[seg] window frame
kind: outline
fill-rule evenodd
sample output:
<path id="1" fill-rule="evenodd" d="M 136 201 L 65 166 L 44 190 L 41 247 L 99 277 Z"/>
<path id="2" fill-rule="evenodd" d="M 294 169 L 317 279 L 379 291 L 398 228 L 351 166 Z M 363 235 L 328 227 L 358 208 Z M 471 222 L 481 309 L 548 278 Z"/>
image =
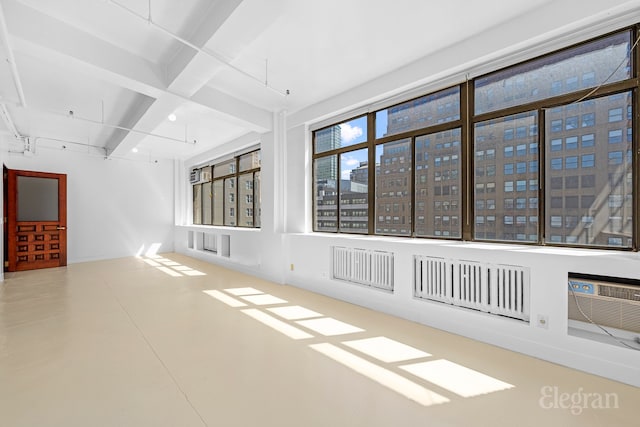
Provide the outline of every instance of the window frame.
<path id="1" fill-rule="evenodd" d="M 245 151 L 230 158 L 223 158 L 210 161 L 204 164 L 190 168 L 190 172 L 199 170 L 201 174 L 203 170 L 209 169 L 209 179 L 205 182 L 211 184 L 211 194 L 212 192 L 210 211 L 211 224 L 204 224 L 202 219 L 204 218 L 204 195 L 202 194 L 200 199 L 201 219 L 200 223 L 195 222 L 195 212 L 192 212 L 191 219 L 191 224 L 201 226 L 210 227 L 253 228 L 257 229 L 261 228 L 261 221 L 254 218 L 257 211 L 260 216 L 260 207 L 256 205 L 261 199 L 260 194 L 256 195 L 255 184 L 253 185 L 251 208 L 254 213 L 253 226 L 243 225 L 239 225 L 238 214 L 241 202 L 239 185 L 241 176 L 251 174 L 254 184 L 256 175 L 260 173 L 261 169 L 261 148 L 256 148 Z M 216 223 L 216 215 L 215 190 L 217 182 L 222 182 L 223 194 L 221 198 L 223 215 L 221 223 Z M 258 157 L 258 164 L 240 171 L 240 159 L 255 153 Z M 226 179 L 235 178 L 233 202 L 230 201 L 229 194 L 226 190 Z M 232 208 L 236 218 L 235 225 L 225 224 L 226 220 L 226 213 Z M 233 165 L 232 170 L 225 173 L 216 174 L 216 167 L 223 168 L 229 165 Z M 196 183 L 190 183 L 192 195 L 196 186 L 201 186 L 201 192 L 204 181 L 200 180 Z"/>
<path id="2" fill-rule="evenodd" d="M 544 183 L 550 171 L 546 160 L 552 151 L 546 146 L 547 132 L 545 128 L 553 123 L 558 134 L 564 133 L 556 157 L 562 154 L 562 171 L 566 169 L 566 160 L 569 156 L 571 169 L 593 168 L 598 155 L 586 153 L 581 149 L 605 143 L 608 136 L 597 135 L 599 129 L 605 129 L 610 117 L 608 110 L 615 110 L 618 118 L 616 106 L 603 110 L 606 117 L 600 118 L 594 112 L 574 110 L 560 118 L 549 119 L 553 111 L 582 102 L 586 103 L 601 98 L 631 93 L 631 113 L 622 109 L 622 138 L 625 142 L 624 128 L 632 128 L 632 197 L 636 199 L 640 196 L 640 178 L 637 137 L 640 109 L 639 82 L 640 56 L 638 47 L 631 50 L 629 77 L 611 82 L 605 82 L 595 87 L 593 70 L 581 69 L 569 80 L 579 86 L 565 93 L 566 77 L 558 81 L 562 91 L 542 98 L 476 114 L 474 110 L 475 82 L 486 77 L 554 56 L 570 58 L 583 53 L 580 49 L 592 43 L 601 50 L 606 38 L 627 33 L 631 44 L 638 38 L 640 24 L 613 31 L 555 51 L 478 76 L 457 85 L 451 86 L 341 121 L 340 123 L 366 116 L 368 139 L 360 144 L 317 154 L 312 150 L 312 163 L 318 158 L 332 153 L 338 156 L 349 151 L 367 148 L 370 168 L 375 164 L 375 150 L 378 145 L 407 138 L 411 138 L 411 208 L 411 237 L 493 242 L 553 246 L 624 250 L 638 250 L 640 231 L 639 204 L 634 200 L 632 212 L 633 228 L 631 235 L 631 247 L 614 247 L 551 241 L 547 235 L 548 212 L 545 203 L 546 191 Z M 527 218 L 535 217 L 539 232 L 536 240 L 516 241 L 475 238 L 476 216 L 483 214 L 475 213 L 477 185 L 474 178 L 476 168 L 481 168 L 486 173 L 488 151 L 474 153 L 474 127 L 478 123 L 535 111 L 537 115 L 536 123 L 525 130 L 537 142 L 527 142 L 527 154 L 536 156 L 537 170 L 526 170 L 538 176 L 535 180 L 527 179 L 526 190 L 534 190 L 530 181 L 536 181 L 537 209 L 528 209 Z M 428 222 L 437 222 L 436 215 L 442 220 L 443 214 L 429 213 L 429 208 L 417 214 L 416 199 L 416 176 L 423 172 L 416 170 L 416 139 L 421 136 L 451 130 L 459 128 L 461 149 L 458 158 L 460 182 L 459 196 L 461 232 L 459 237 L 443 236 L 416 236 L 415 229 L 419 219 Z M 403 132 L 377 137 L 376 121 L 378 112 L 453 89 L 458 87 L 460 103 L 459 119 L 437 123 Z M 514 165 L 512 184 L 517 183 L 517 141 L 524 135 L 523 130 L 514 125 L 512 129 L 504 131 L 508 136 L 505 145 L 496 147 L 492 156 L 495 160 L 494 167 L 503 168 L 498 159 L 510 158 Z M 376 213 L 375 188 L 375 174 L 369 170 L 369 196 L 368 235 L 386 235 L 375 231 L 376 216 L 384 213 Z M 493 194 L 498 188 L 498 196 L 505 188 L 500 176 L 492 182 Z M 484 197 L 490 192 L 483 182 L 480 197 Z M 316 231 L 316 211 L 312 208 L 313 230 Z M 426 206 L 433 206 L 434 196 L 428 196 Z M 566 147 L 569 137 L 572 150 L 567 157 Z M 314 147 L 316 130 L 312 134 L 312 148 Z M 337 227 L 336 234 L 344 233 Z M 315 187 L 315 175 L 311 184 Z M 513 196 L 518 193 L 514 187 Z M 533 157 L 527 160 L 528 166 Z"/>

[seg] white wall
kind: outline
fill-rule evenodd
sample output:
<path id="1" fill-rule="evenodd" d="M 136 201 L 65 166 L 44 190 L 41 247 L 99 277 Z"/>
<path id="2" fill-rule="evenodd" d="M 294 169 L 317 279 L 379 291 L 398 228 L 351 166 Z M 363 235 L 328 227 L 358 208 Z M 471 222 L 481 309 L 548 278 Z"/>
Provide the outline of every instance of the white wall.
<path id="1" fill-rule="evenodd" d="M 338 120 L 339 114 L 348 117 L 356 111 L 362 113 L 391 103 L 390 95 L 395 102 L 463 82 L 470 66 L 476 74 L 489 71 L 640 21 L 640 1 L 631 1 L 604 13 L 605 3 L 589 0 L 569 12 L 546 15 L 542 9 L 529 16 L 510 22 L 389 74 L 285 117 L 274 117 L 274 133 L 262 135 L 263 228 L 250 235 L 242 231 L 230 230 L 232 258 L 224 259 L 184 249 L 189 227 L 178 227 L 176 234 L 176 249 L 276 281 L 307 289 L 455 333 L 631 384 L 640 387 L 640 369 L 637 352 L 622 347 L 573 336 L 568 333 L 567 304 L 567 274 L 573 272 L 640 279 L 640 254 L 627 252 L 511 245 L 370 236 L 351 236 L 311 232 L 311 205 L 312 201 L 310 127 Z M 413 255 L 428 255 L 527 267 L 531 273 L 530 323 L 413 298 Z M 389 251 L 394 252 L 394 294 L 330 279 L 331 245 Z M 224 148 L 229 152 L 239 149 L 244 141 L 240 140 Z M 544 327 L 536 321 L 540 315 L 549 321 Z M 213 230 L 225 234 L 225 228 Z M 214 158 L 221 153 L 208 153 Z M 187 203 L 181 198 L 177 205 Z"/>
<path id="2" fill-rule="evenodd" d="M 101 157 L 91 156 L 83 153 L 42 148 L 33 156 L 26 157 L 21 154 L 4 153 L 4 162 L 8 168 L 67 174 L 68 263 L 73 263 L 135 255 L 143 246 L 146 250 L 154 243 L 161 244 L 159 252 L 173 251 L 174 197 L 173 161 L 160 161 L 153 163 L 125 160 L 106 160 Z"/>

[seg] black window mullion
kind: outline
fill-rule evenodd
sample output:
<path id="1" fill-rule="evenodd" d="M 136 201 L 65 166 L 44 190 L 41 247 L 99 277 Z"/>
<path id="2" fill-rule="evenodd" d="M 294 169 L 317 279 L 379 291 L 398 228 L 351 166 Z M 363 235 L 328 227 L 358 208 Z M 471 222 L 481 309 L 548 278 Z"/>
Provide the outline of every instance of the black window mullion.
<path id="1" fill-rule="evenodd" d="M 538 191 L 538 244 L 545 245 L 546 235 L 546 153 L 546 109 L 539 109 L 538 112 Z"/>
<path id="2" fill-rule="evenodd" d="M 416 168 L 415 164 L 416 154 L 416 138 L 414 135 L 411 139 L 410 149 L 411 157 L 410 168 L 411 166 L 410 183 L 410 194 L 411 192 L 410 200 L 411 206 L 409 214 L 410 222 L 411 220 L 410 235 L 411 237 L 415 237 L 415 230 L 417 219 L 415 214 L 416 210 L 416 188 L 415 184 L 416 176 Z"/>
<path id="3" fill-rule="evenodd" d="M 472 171 L 474 170 L 474 155 L 473 130 L 472 117 L 474 98 L 474 94 L 472 82 L 468 81 L 462 85 L 461 96 L 461 117 L 462 121 L 461 128 L 461 157 L 460 162 L 461 166 L 461 212 L 462 216 L 461 221 L 461 239 L 469 241 L 474 240 L 474 213 L 473 209 L 474 195 L 474 183 Z"/>
<path id="4" fill-rule="evenodd" d="M 368 234 L 371 235 L 375 234 L 376 213 L 376 180 L 376 171 L 375 134 L 376 132 L 375 113 L 369 113 L 367 119 L 368 130 L 367 128 L 368 166 Z"/>

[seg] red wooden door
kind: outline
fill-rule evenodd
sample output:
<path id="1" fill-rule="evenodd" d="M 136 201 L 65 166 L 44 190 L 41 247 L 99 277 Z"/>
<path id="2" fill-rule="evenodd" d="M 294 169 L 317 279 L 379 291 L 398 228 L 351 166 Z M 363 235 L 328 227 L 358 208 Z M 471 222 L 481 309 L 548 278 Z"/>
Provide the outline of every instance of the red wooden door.
<path id="1" fill-rule="evenodd" d="M 67 257 L 66 244 L 67 240 L 66 189 L 66 175 L 50 173 L 15 170 L 8 170 L 7 183 L 7 271 L 17 271 L 64 266 L 67 266 Z"/>

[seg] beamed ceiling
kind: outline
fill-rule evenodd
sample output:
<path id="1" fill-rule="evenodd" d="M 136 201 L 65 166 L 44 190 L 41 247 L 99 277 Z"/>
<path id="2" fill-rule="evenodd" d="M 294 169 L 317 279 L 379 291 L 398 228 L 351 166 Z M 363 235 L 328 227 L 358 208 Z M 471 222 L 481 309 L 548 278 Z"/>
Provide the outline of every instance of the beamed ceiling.
<path id="1" fill-rule="evenodd" d="M 185 159 L 232 140 L 271 131 L 274 112 L 284 111 L 293 114 L 369 82 L 399 73 L 402 69 L 451 47 L 512 22 L 544 14 L 564 13 L 566 24 L 573 22 L 568 10 L 587 7 L 590 14 L 604 14 L 625 4 L 627 10 L 638 7 L 638 1 L 554 0 L 492 0 L 488 1 L 452 0 L 445 1 L 397 0 L 393 2 L 371 0 L 0 0 L 2 16 L 0 82 L 1 132 L 15 143 L 14 136 L 27 137 L 36 148 L 66 149 L 113 157 L 148 157 Z"/>

